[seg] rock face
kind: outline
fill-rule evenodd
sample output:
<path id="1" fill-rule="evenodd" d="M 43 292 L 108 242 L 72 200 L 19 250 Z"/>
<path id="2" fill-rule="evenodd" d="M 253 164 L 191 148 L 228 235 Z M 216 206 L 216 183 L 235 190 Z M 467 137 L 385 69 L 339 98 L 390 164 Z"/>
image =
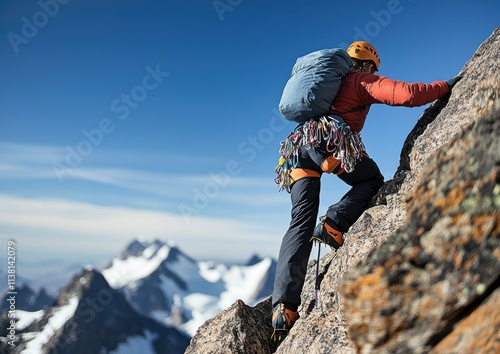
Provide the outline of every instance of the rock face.
<path id="1" fill-rule="evenodd" d="M 192 354 L 196 353 L 211 354 L 232 353 L 230 354 L 257 353 L 264 353 L 269 352 L 269 333 L 272 329 L 268 318 L 271 311 L 270 297 L 269 299 L 260 303 L 253 308 L 246 305 L 240 300 L 236 301 L 230 308 L 217 315 L 212 319 L 207 321 L 204 326 L 199 329 L 191 341 L 190 345 L 184 354 Z"/>
<path id="2" fill-rule="evenodd" d="M 451 96 L 435 101 L 422 115 L 403 146 L 399 168 L 394 178 L 385 184 L 370 207 L 346 234 L 346 241 L 340 250 L 331 252 L 322 258 L 319 266 L 321 282 L 318 307 L 314 307 L 315 262 L 311 262 L 302 295 L 301 317 L 276 353 L 500 353 L 500 143 L 500 26 L 478 49 L 461 71 L 463 78 L 454 88 Z M 271 334 L 270 321 L 271 304 L 269 298 L 252 309 L 240 302 L 205 323 L 194 336 L 186 353 L 270 353 L 269 338 Z"/>
<path id="3" fill-rule="evenodd" d="M 466 128 L 451 144 L 445 146 L 427 160 L 420 176 L 418 184 L 411 196 L 407 206 L 407 220 L 404 226 L 386 241 L 382 247 L 371 254 L 363 264 L 349 272 L 341 281 L 339 289 L 345 300 L 345 311 L 348 322 L 349 333 L 359 352 L 363 353 L 387 351 L 393 353 L 427 353 L 444 339 L 463 318 L 481 325 L 483 318 L 472 319 L 475 309 L 483 304 L 494 293 L 498 292 L 500 263 L 500 184 L 500 144 L 498 140 L 500 129 L 500 109 L 494 115 L 488 114 L 470 128 Z M 497 338 L 487 331 L 477 334 L 475 338 L 461 338 L 449 348 L 443 348 L 450 352 L 470 353 L 483 351 L 472 350 L 476 344 L 469 341 L 474 340 L 485 345 L 477 349 L 489 348 L 496 343 L 500 351 L 500 332 L 496 331 Z M 487 95 L 491 86 L 479 91 L 479 95 Z M 500 330 L 500 316 L 492 324 Z M 500 84 L 497 80 L 495 92 L 500 95 Z"/>

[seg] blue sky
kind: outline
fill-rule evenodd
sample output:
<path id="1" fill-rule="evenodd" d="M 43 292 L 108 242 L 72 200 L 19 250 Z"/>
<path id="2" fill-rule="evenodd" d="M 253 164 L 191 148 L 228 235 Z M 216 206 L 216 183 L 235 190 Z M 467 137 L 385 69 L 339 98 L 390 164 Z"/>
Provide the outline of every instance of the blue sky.
<path id="1" fill-rule="evenodd" d="M 56 259 L 101 265 L 117 253 L 131 240 L 139 236 L 174 241 L 188 254 L 199 259 L 246 260 L 252 253 L 277 257 L 279 245 L 289 221 L 289 195 L 285 192 L 278 193 L 273 181 L 279 143 L 295 126 L 279 116 L 277 105 L 296 58 L 316 49 L 345 47 L 354 40 L 369 40 L 381 54 L 380 74 L 399 80 L 427 82 L 448 79 L 457 74 L 478 47 L 499 24 L 500 4 L 496 1 L 459 2 L 455 1 L 264 1 L 260 0 L 152 1 L 45 0 L 28 2 L 5 0 L 0 6 L 1 59 L 0 72 L 0 238 L 4 249 L 7 239 L 17 240 L 19 262 L 39 262 Z M 362 135 L 370 155 L 377 161 L 387 180 L 396 171 L 403 142 L 424 108 L 397 108 L 373 106 Z M 335 177 L 325 176 L 320 214 L 347 190 Z"/>

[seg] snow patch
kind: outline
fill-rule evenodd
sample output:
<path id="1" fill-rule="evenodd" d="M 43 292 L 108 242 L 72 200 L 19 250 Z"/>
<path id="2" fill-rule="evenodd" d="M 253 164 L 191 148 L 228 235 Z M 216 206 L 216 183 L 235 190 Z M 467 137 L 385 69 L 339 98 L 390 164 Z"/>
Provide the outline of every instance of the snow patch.
<path id="1" fill-rule="evenodd" d="M 221 280 L 222 276 L 222 275 L 227 269 L 224 265 L 220 265 L 214 266 L 213 262 L 199 262 L 198 265 L 199 266 L 200 274 L 204 279 L 208 281 L 208 282 L 215 283 L 220 280 Z"/>
<path id="2" fill-rule="evenodd" d="M 79 301 L 77 296 L 75 296 L 69 300 L 68 304 L 55 309 L 50 318 L 48 322 L 42 331 L 36 334 L 36 335 L 32 340 L 27 343 L 26 349 L 21 352 L 23 354 L 37 354 L 42 353 L 42 348 L 58 330 L 62 328 L 67 321 L 73 317 L 77 308 Z"/>
<path id="3" fill-rule="evenodd" d="M 243 267 L 233 266 L 223 277 L 227 290 L 221 294 L 219 304 L 221 309 L 225 309 L 232 305 L 236 300 L 240 299 L 246 303 L 253 301 L 258 292 L 261 285 L 261 281 L 265 278 L 267 272 L 268 272 L 272 262 L 270 258 L 265 258 L 264 260 L 252 266 Z"/>
<path id="4" fill-rule="evenodd" d="M 110 352 L 110 354 L 138 354 L 136 353 L 145 354 L 157 354 L 153 347 L 152 343 L 155 339 L 155 336 L 150 332 L 145 330 L 145 336 L 137 336 L 129 337 L 126 342 L 120 343 L 115 351 Z"/>
<path id="5" fill-rule="evenodd" d="M 113 259 L 112 264 L 109 268 L 103 270 L 102 273 L 108 283 L 112 288 L 117 289 L 146 277 L 155 271 L 168 256 L 170 248 L 165 245 L 152 255 L 154 245 L 149 247 L 139 256 L 131 256 L 123 260 L 117 258 Z"/>
<path id="6" fill-rule="evenodd" d="M 142 257 L 144 257 L 148 259 L 150 259 L 155 255 L 158 250 L 158 246 L 155 244 L 153 244 L 148 247 L 142 252 Z"/>
<path id="7" fill-rule="evenodd" d="M 45 312 L 44 310 L 40 310 L 35 312 L 31 312 L 22 310 L 16 310 L 17 321 L 16 324 L 16 328 L 19 332 L 26 328 L 34 322 L 42 318 Z"/>
<path id="8" fill-rule="evenodd" d="M 192 319 L 188 321 L 181 326 L 182 329 L 187 332 L 190 336 L 194 336 L 197 330 L 204 322 L 218 314 L 221 310 L 218 305 L 219 297 L 205 295 L 205 294 L 196 293 L 186 296 L 183 300 L 184 304 L 184 308 L 188 310 L 192 315 Z"/>

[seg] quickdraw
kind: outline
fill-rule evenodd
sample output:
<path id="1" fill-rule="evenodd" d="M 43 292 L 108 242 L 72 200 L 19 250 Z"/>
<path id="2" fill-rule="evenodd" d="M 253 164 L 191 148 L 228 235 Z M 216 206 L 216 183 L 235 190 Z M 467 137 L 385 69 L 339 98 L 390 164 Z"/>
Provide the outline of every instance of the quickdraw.
<path id="1" fill-rule="evenodd" d="M 323 116 L 323 117 L 312 119 L 301 125 L 288 135 L 286 139 L 280 143 L 279 152 L 281 155 L 279 162 L 275 169 L 276 175 L 275 182 L 278 186 L 278 191 L 285 190 L 290 191 L 290 175 L 291 169 L 297 166 L 299 150 L 303 146 L 307 149 L 319 147 L 324 141 L 326 151 L 332 154 L 333 157 L 339 160 L 342 168 L 348 173 L 352 172 L 357 161 L 361 158 L 365 148 L 359 133 L 353 132 L 348 124 L 341 118 L 337 116 Z"/>

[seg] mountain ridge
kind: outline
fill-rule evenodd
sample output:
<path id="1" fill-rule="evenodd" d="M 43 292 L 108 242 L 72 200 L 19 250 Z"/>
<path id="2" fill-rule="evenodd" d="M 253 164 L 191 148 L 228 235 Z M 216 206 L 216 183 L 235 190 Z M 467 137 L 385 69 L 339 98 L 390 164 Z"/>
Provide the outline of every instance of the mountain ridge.
<path id="1" fill-rule="evenodd" d="M 121 354 L 140 351 L 146 354 L 154 354 L 167 352 L 172 354 L 183 353 L 193 333 L 200 324 L 222 310 L 240 297 L 251 303 L 257 303 L 269 292 L 276 262 L 269 258 L 252 257 L 250 265 L 228 265 L 196 260 L 189 256 L 170 241 L 147 240 L 142 237 L 132 241 L 101 270 L 88 265 L 75 275 L 59 292 L 56 299 L 51 298 L 37 306 L 15 311 L 17 343 L 14 348 L 2 339 L 7 337 L 10 320 L 8 311 L 4 311 L 0 320 L 0 351 L 8 353 L 32 352 L 43 353 L 99 354 L 103 351 Z M 30 288 L 20 289 L 27 299 L 38 299 Z"/>

